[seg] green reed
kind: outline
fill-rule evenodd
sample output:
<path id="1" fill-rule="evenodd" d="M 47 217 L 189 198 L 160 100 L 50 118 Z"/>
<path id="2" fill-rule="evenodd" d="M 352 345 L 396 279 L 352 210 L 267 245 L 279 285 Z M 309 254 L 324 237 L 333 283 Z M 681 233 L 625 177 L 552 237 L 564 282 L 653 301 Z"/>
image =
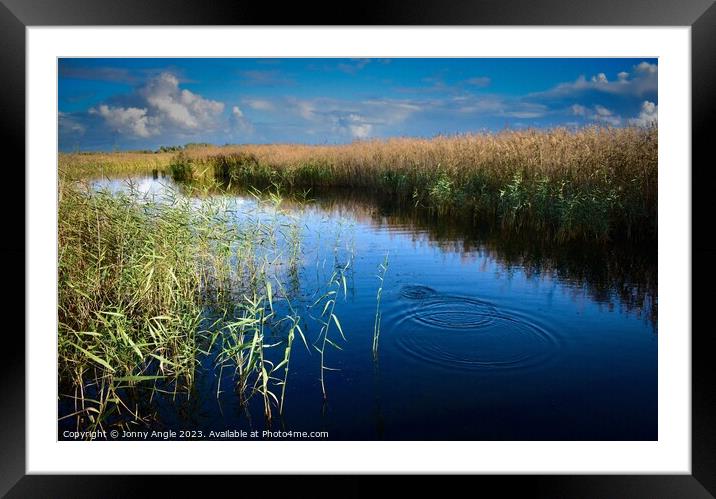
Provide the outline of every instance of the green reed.
<path id="1" fill-rule="evenodd" d="M 328 367 L 326 361 L 327 347 L 331 347 L 337 350 L 342 350 L 335 337 L 331 337 L 332 325 L 334 325 L 343 342 L 347 341 L 343 328 L 335 312 L 336 302 L 342 290 L 344 301 L 348 295 L 347 272 L 352 267 L 354 256 L 353 242 L 349 240 L 346 247 L 348 253 L 345 262 L 341 262 L 340 252 L 345 228 L 342 220 L 338 227 L 332 247 L 333 255 L 333 269 L 327 280 L 326 291 L 310 305 L 310 309 L 320 310 L 320 314 L 316 317 L 311 316 L 320 326 L 319 334 L 313 344 L 314 349 L 319 353 L 320 363 L 320 381 L 324 400 L 328 399 L 325 381 L 325 371 L 336 371 L 340 369 Z M 320 283 L 318 261 L 317 261 L 317 284 Z M 326 263 L 324 259 L 324 268 Z"/>
<path id="2" fill-rule="evenodd" d="M 339 320 L 335 313 L 335 307 L 338 294 L 342 283 L 344 291 L 346 289 L 344 272 L 347 268 L 345 268 L 334 271 L 329 280 L 329 287 L 332 288 L 322 295 L 313 303 L 312 307 L 322 307 L 320 316 L 316 319 L 321 325 L 320 331 L 316 342 L 313 346 L 318 352 L 320 356 L 320 381 L 324 400 L 328 398 L 325 383 L 325 371 L 338 371 L 338 369 L 327 366 L 325 361 L 326 355 L 326 347 L 330 346 L 338 350 L 342 350 L 342 347 L 335 340 L 330 338 L 331 325 L 334 324 L 343 341 L 347 341 Z"/>
<path id="3" fill-rule="evenodd" d="M 377 277 L 380 283 L 376 295 L 376 311 L 374 321 L 373 335 L 372 350 L 374 359 L 377 359 L 378 355 L 379 338 L 382 314 L 380 310 L 383 288 L 385 276 L 388 269 L 388 253 L 386 253 L 384 260 L 381 264 L 379 264 Z"/>
<path id="4" fill-rule="evenodd" d="M 215 355 L 219 374 L 217 394 L 221 392 L 221 373 L 234 369 L 235 388 L 244 403 L 257 394 L 263 402 L 265 418 L 271 419 L 273 406 L 283 412 L 290 356 L 296 332 L 307 346 L 295 307 L 291 303 L 283 285 L 289 278 L 285 269 L 293 268 L 297 279 L 300 254 L 298 221 L 280 210 L 281 198 L 273 192 L 259 198 L 256 214 L 248 210 L 239 217 L 221 196 L 204 197 L 200 189 L 188 197 L 173 192 L 159 199 L 138 193 L 130 184 L 128 193 L 97 192 L 82 184 L 62 179 L 59 188 L 58 247 L 58 359 L 61 396 L 75 406 L 65 417 L 75 418 L 78 427 L 97 428 L 141 422 L 148 419 L 132 401 L 131 393 L 189 394 L 201 356 Z M 284 344 L 283 361 L 274 364 L 272 351 Z M 286 337 L 272 340 L 286 324 L 289 328 Z"/>

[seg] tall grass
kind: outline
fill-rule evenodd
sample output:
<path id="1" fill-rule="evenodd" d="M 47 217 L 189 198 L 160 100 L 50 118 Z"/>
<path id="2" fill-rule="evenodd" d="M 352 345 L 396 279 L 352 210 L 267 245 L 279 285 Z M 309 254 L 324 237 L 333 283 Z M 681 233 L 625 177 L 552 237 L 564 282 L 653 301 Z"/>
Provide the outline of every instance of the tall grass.
<path id="1" fill-rule="evenodd" d="M 657 128 L 589 128 L 575 130 L 566 129 L 507 131 L 494 134 L 468 134 L 427 139 L 403 138 L 354 142 L 350 144 L 317 146 L 289 144 L 210 147 L 193 147 L 173 159 L 156 154 L 146 155 L 154 163 L 191 165 L 194 181 L 258 187 L 278 185 L 285 189 L 335 187 L 362 188 L 400 202 L 427 207 L 440 216 L 453 214 L 470 215 L 476 222 L 493 224 L 515 232 L 530 230 L 553 236 L 560 240 L 654 237 L 657 225 Z M 93 162 L 105 170 L 147 169 L 134 155 L 98 157 Z M 81 155 L 69 155 L 61 159 L 61 166 L 71 172 L 88 170 L 88 159 Z M 185 177 L 183 166 L 177 169 L 179 180 Z"/>
<path id="2" fill-rule="evenodd" d="M 121 388 L 142 381 L 171 380 L 174 385 L 191 384 L 194 376 L 196 332 L 201 316 L 200 291 L 205 284 L 205 269 L 199 263 L 209 244 L 207 237 L 215 227 L 205 226 L 204 238 L 191 228 L 191 211 L 178 200 L 161 207 L 153 203 L 141 204 L 129 196 L 94 193 L 65 185 L 60 189 L 58 238 L 59 260 L 58 264 L 59 366 L 60 381 L 70 380 L 78 416 L 93 426 L 102 425 L 110 407 L 115 411 L 122 409 Z"/>
<path id="3" fill-rule="evenodd" d="M 117 193 L 94 191 L 78 183 L 61 181 L 59 190 L 58 263 L 58 360 L 61 397 L 75 406 L 65 417 L 75 418 L 77 427 L 101 429 L 108 425 L 140 422 L 146 417 L 131 400 L 136 392 L 189 393 L 201 355 L 216 353 L 217 369 L 234 369 L 235 388 L 244 402 L 257 395 L 263 400 L 265 417 L 271 419 L 273 406 L 282 411 L 294 333 L 303 334 L 299 317 L 283 290 L 286 262 L 297 258 L 295 222 L 278 211 L 281 199 L 272 196 L 273 217 L 247 215 L 239 224 L 231 207 L 219 198 L 196 200 L 176 194 L 156 199 L 135 192 Z M 283 361 L 275 362 L 272 352 L 284 344 Z M 287 336 L 280 338 L 285 324 L 289 324 Z M 265 341 L 269 333 L 278 340 Z"/>
<path id="4" fill-rule="evenodd" d="M 94 153 L 59 153 L 58 167 L 61 177 L 79 180 L 103 177 L 124 177 L 136 175 L 149 175 L 153 170 L 162 171 L 167 171 L 172 160 L 176 156 L 175 152 L 154 153 L 132 152 L 117 152 L 111 153 L 98 152 Z"/>
<path id="5" fill-rule="evenodd" d="M 362 188 L 399 202 L 427 207 L 438 215 L 467 214 L 478 222 L 498 225 L 506 230 L 518 232 L 529 230 L 553 236 L 560 240 L 652 237 L 656 231 L 657 193 L 657 128 L 587 128 L 576 131 L 557 129 L 546 131 L 508 131 L 497 134 L 465 135 L 427 139 L 393 139 L 385 141 L 370 141 L 334 146 L 263 145 L 196 150 L 192 153 L 201 161 L 221 165 L 221 177 L 239 185 L 280 185 L 288 189 L 334 187 Z"/>

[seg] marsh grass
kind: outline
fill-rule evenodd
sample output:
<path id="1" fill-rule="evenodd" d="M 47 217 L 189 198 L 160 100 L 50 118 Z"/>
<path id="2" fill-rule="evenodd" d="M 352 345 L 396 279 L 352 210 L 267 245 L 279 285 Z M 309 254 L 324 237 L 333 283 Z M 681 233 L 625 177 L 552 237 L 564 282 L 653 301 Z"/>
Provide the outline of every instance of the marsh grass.
<path id="1" fill-rule="evenodd" d="M 92 190 L 88 185 L 62 180 L 59 190 L 58 260 L 58 355 L 61 398 L 71 402 L 74 410 L 62 417 L 75 419 L 77 428 L 102 429 L 109 425 L 123 425 L 146 422 L 150 415 L 140 414 L 139 406 L 131 402 L 137 392 L 189 395 L 202 356 L 215 356 L 218 370 L 233 369 L 236 390 L 244 404 L 256 395 L 262 399 L 266 418 L 271 419 L 273 406 L 283 410 L 291 351 L 296 332 L 309 348 L 300 325 L 301 319 L 284 290 L 287 268 L 295 267 L 300 256 L 300 230 L 294 226 L 296 221 L 280 209 L 281 199 L 276 193 L 262 196 L 259 207 L 237 219 L 235 209 L 219 197 L 202 198 L 202 191 L 189 198 L 173 192 L 158 199 L 132 190 L 125 194 Z M 275 362 L 276 352 L 283 345 L 283 359 Z"/>
<path id="2" fill-rule="evenodd" d="M 62 179 L 80 180 L 107 177 L 118 178 L 125 178 L 138 175 L 148 175 L 155 169 L 158 173 L 167 171 L 172 160 L 176 156 L 175 152 L 152 153 L 136 152 L 117 152 L 112 153 L 98 152 L 94 153 L 59 153 L 58 169 Z"/>
<path id="3" fill-rule="evenodd" d="M 58 238 L 59 260 L 58 265 L 59 373 L 60 379 L 71 380 L 78 405 L 78 416 L 86 417 L 91 426 L 103 425 L 107 407 L 122 408 L 120 391 L 124 386 L 150 380 L 174 381 L 174 386 L 193 382 L 195 333 L 201 314 L 198 291 L 202 288 L 202 269 L 196 265 L 207 242 L 191 233 L 190 210 L 175 200 L 160 208 L 151 202 L 141 205 L 129 196 L 114 196 L 107 193 L 91 193 L 73 186 L 64 186 L 60 189 Z"/>
<path id="4" fill-rule="evenodd" d="M 657 225 L 657 130 L 656 126 L 647 128 L 615 128 L 591 127 L 574 130 L 565 129 L 509 131 L 492 134 L 471 134 L 435 137 L 430 139 L 408 138 L 362 141 L 349 144 L 316 146 L 291 144 L 192 147 L 171 158 L 167 153 L 147 154 L 143 165 L 141 154 L 123 153 L 104 155 L 61 155 L 60 165 L 71 173 L 83 174 L 92 170 L 121 173 L 173 166 L 177 179 L 249 187 L 265 187 L 276 185 L 285 190 L 310 188 L 345 187 L 365 189 L 390 198 L 394 201 L 427 207 L 438 215 L 466 214 L 479 223 L 488 223 L 513 232 L 530 230 L 558 240 L 628 238 L 654 238 Z"/>

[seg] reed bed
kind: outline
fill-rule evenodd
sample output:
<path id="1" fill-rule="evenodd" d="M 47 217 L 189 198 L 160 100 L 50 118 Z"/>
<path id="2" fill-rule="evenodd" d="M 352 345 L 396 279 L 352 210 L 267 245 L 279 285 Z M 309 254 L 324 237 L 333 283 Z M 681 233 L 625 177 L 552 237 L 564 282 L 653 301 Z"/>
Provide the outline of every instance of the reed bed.
<path id="1" fill-rule="evenodd" d="M 176 156 L 175 152 L 154 153 L 144 152 L 99 152 L 95 153 L 59 153 L 58 168 L 61 178 L 78 180 L 105 177 L 127 177 L 137 175 L 149 175 L 154 170 L 167 171 L 172 160 Z"/>
<path id="2" fill-rule="evenodd" d="M 561 240 L 629 238 L 655 238 L 657 224 L 658 131 L 655 126 L 647 128 L 617 128 L 591 127 L 574 130 L 559 128 L 548 130 L 505 131 L 494 134 L 468 134 L 425 139 L 413 138 L 361 141 L 343 145 L 301 145 L 293 144 L 192 147 L 170 158 L 165 153 L 144 155 L 152 165 L 172 172 L 177 180 L 254 187 L 276 185 L 286 190 L 345 187 L 365 189 L 398 202 L 427 207 L 438 216 L 459 214 L 469 216 L 479 223 L 493 224 L 514 232 L 531 231 Z M 142 166 L 141 155 L 126 154 L 115 157 L 99 155 L 93 160 L 75 155 L 62 156 L 60 163 L 69 172 L 83 173 L 104 161 L 103 171 L 148 170 L 149 166 Z"/>
<path id="3" fill-rule="evenodd" d="M 286 270 L 295 267 L 299 249 L 292 246 L 298 238 L 296 221 L 280 209 L 281 198 L 275 195 L 269 198 L 271 216 L 247 213 L 238 224 L 235 213 L 220 197 L 198 201 L 177 194 L 156 199 L 136 192 L 118 193 L 91 190 L 88 186 L 63 180 L 59 187 L 58 266 L 58 372 L 61 398 L 74 406 L 63 418 L 74 418 L 77 429 L 103 429 L 109 426 L 141 423 L 152 415 L 144 414 L 135 394 L 142 392 L 149 395 L 139 399 L 149 400 L 156 394 L 188 394 L 194 382 L 201 355 L 213 356 L 218 370 L 232 369 L 235 389 L 245 402 L 257 395 L 263 400 L 265 416 L 270 419 L 274 408 L 283 409 L 292 341 L 296 333 L 303 337 L 300 320 L 281 284 L 289 278 Z"/>

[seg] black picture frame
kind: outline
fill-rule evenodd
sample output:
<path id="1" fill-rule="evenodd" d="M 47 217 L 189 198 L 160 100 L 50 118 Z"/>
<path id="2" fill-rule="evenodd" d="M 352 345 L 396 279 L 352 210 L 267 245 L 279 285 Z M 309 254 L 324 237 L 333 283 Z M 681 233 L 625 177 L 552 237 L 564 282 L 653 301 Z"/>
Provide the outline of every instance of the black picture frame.
<path id="1" fill-rule="evenodd" d="M 597 476 L 483 476 L 470 478 L 508 493 L 528 490 L 531 497 L 716 497 L 716 390 L 713 386 L 714 375 L 711 328 L 699 328 L 693 320 L 711 305 L 713 292 L 708 290 L 716 272 L 711 265 L 716 249 L 708 230 L 696 231 L 698 227 L 710 228 L 712 200 L 707 195 L 714 171 L 708 125 L 716 118 L 716 7 L 713 0 L 553 0 L 447 1 L 423 0 L 400 3 L 394 0 L 330 10 L 301 3 L 274 5 L 268 2 L 173 0 L 0 0 L 0 118 L 4 157 L 25 165 L 25 27 L 32 26 L 135 25 L 420 25 L 691 26 L 692 60 L 692 268 L 699 268 L 692 276 L 692 475 Z M 13 318 L 6 321 L 3 361 L 0 365 L 0 493 L 12 497 L 125 497 L 148 492 L 161 485 L 163 493 L 188 487 L 187 477 L 174 477 L 169 481 L 153 477 L 91 476 L 50 476 L 26 475 L 25 418 L 25 341 L 15 318 L 31 297 L 17 289 L 24 280 L 19 262 L 25 259 L 25 216 L 18 215 L 18 207 L 25 204 L 25 172 L 6 161 L 4 175 L 10 192 L 4 196 L 6 233 L 16 237 L 3 238 L 0 249 L 12 283 L 5 305 Z M 372 487 L 354 477 L 339 478 L 340 496 L 361 495 L 361 489 L 370 492 Z M 206 477 L 190 478 L 193 486 L 209 483 Z M 302 482 L 309 487 L 320 478 L 305 477 Z M 211 490 L 220 491 L 223 485 L 212 480 Z M 331 491 L 323 480 L 319 490 Z M 325 20 L 325 12 L 334 17 Z"/>

